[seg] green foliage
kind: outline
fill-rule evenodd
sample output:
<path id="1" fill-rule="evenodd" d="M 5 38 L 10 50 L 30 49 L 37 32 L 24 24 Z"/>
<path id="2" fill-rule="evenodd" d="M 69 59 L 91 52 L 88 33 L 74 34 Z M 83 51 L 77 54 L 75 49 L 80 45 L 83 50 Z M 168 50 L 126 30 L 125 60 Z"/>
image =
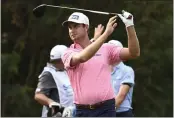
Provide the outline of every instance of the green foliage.
<path id="1" fill-rule="evenodd" d="M 107 1 L 91 0 L 24 0 L 7 0 L 2 2 L 2 28 L 1 35 L 2 33 L 1 42 L 2 50 L 1 54 L 2 86 L 2 102 L 1 106 L 2 110 L 2 116 L 10 117 L 29 116 L 27 117 L 37 116 L 39 117 L 41 113 L 41 106 L 34 99 L 34 92 L 37 84 L 38 78 L 37 78 L 45 64 L 48 61 L 50 49 L 57 44 L 64 44 L 68 46 L 72 43 L 69 38 L 67 29 L 62 27 L 61 24 L 72 12 L 72 10 L 49 8 L 47 10 L 42 18 L 37 18 L 33 16 L 32 9 L 38 5 L 43 3 L 50 4 L 55 4 L 65 6 L 76 7 L 84 9 L 89 9 L 112 12 L 117 12 L 121 13 L 122 9 L 129 11 L 134 15 L 135 28 L 139 39 L 141 50 L 141 56 L 135 60 L 131 60 L 125 63 L 135 68 L 136 84 L 134 90 L 133 105 L 135 116 L 162 117 L 173 116 L 173 101 L 172 97 L 173 91 L 173 48 L 172 44 L 173 40 L 173 19 L 172 8 L 173 6 L 172 1 L 121 1 L 111 0 Z M 94 28 L 100 23 L 105 26 L 110 16 L 96 14 L 84 12 L 90 19 L 90 27 L 89 34 L 91 38 L 93 36 Z M 121 20 L 117 19 L 118 25 L 114 33 L 108 40 L 113 39 L 120 40 L 124 46 L 127 46 L 127 37 L 124 25 Z"/>
<path id="2" fill-rule="evenodd" d="M 10 81 L 14 81 L 13 79 L 15 75 L 18 75 L 18 65 L 20 61 L 20 57 L 19 54 L 15 53 L 17 52 L 13 52 L 10 54 L 2 54 L 1 57 L 1 62 L 2 66 L 1 64 L 2 70 L 2 82 L 5 83 L 9 83 Z"/>
<path id="3" fill-rule="evenodd" d="M 39 115 L 40 110 L 39 110 L 40 108 L 36 102 L 34 101 L 33 100 L 34 97 L 33 88 L 26 86 L 14 85 L 13 86 L 9 85 L 5 84 L 7 85 L 3 85 L 1 86 L 5 89 L 2 92 L 2 106 L 1 104 L 2 110 L 2 116 L 11 117 L 9 116 L 18 117 L 30 117 L 34 115 Z M 33 106 L 32 108 L 32 104 L 35 104 L 34 108 Z M 35 111 L 37 112 L 32 112 Z M 31 111 L 32 110 L 34 111 Z"/>

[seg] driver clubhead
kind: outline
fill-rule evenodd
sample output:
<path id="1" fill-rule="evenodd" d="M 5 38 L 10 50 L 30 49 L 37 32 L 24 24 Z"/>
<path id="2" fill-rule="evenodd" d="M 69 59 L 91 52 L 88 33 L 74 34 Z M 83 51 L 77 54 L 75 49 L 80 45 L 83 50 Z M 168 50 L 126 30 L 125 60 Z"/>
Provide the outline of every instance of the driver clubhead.
<path id="1" fill-rule="evenodd" d="M 42 4 L 33 9 L 33 13 L 35 17 L 39 18 L 43 16 L 46 10 L 46 4 Z"/>

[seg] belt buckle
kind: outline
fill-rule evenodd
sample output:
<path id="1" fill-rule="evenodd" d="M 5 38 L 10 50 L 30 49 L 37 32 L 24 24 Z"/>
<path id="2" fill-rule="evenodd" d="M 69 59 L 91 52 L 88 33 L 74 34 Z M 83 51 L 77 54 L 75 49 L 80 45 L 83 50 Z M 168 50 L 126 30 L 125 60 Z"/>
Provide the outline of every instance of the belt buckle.
<path id="1" fill-rule="evenodd" d="M 93 109 L 95 108 L 91 106 L 93 105 L 89 105 L 90 110 L 91 109 Z"/>

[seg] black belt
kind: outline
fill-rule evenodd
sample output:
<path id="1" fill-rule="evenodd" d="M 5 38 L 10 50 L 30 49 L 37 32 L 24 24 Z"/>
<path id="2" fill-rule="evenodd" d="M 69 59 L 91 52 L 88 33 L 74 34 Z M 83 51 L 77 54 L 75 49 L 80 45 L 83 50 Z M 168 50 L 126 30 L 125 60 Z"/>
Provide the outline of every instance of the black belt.
<path id="1" fill-rule="evenodd" d="M 79 109 L 95 109 L 100 107 L 109 102 L 116 99 L 113 99 L 115 98 L 107 100 L 101 102 L 90 105 L 78 104 L 76 104 L 76 108 Z"/>

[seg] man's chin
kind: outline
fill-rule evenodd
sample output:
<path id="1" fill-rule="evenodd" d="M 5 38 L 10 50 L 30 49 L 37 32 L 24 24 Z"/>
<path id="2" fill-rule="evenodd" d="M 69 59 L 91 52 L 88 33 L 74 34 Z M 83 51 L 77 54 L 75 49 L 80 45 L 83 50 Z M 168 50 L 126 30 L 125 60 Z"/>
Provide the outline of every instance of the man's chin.
<path id="1" fill-rule="evenodd" d="M 77 40 L 78 42 L 78 38 L 73 38 L 72 40 L 76 42 Z"/>

